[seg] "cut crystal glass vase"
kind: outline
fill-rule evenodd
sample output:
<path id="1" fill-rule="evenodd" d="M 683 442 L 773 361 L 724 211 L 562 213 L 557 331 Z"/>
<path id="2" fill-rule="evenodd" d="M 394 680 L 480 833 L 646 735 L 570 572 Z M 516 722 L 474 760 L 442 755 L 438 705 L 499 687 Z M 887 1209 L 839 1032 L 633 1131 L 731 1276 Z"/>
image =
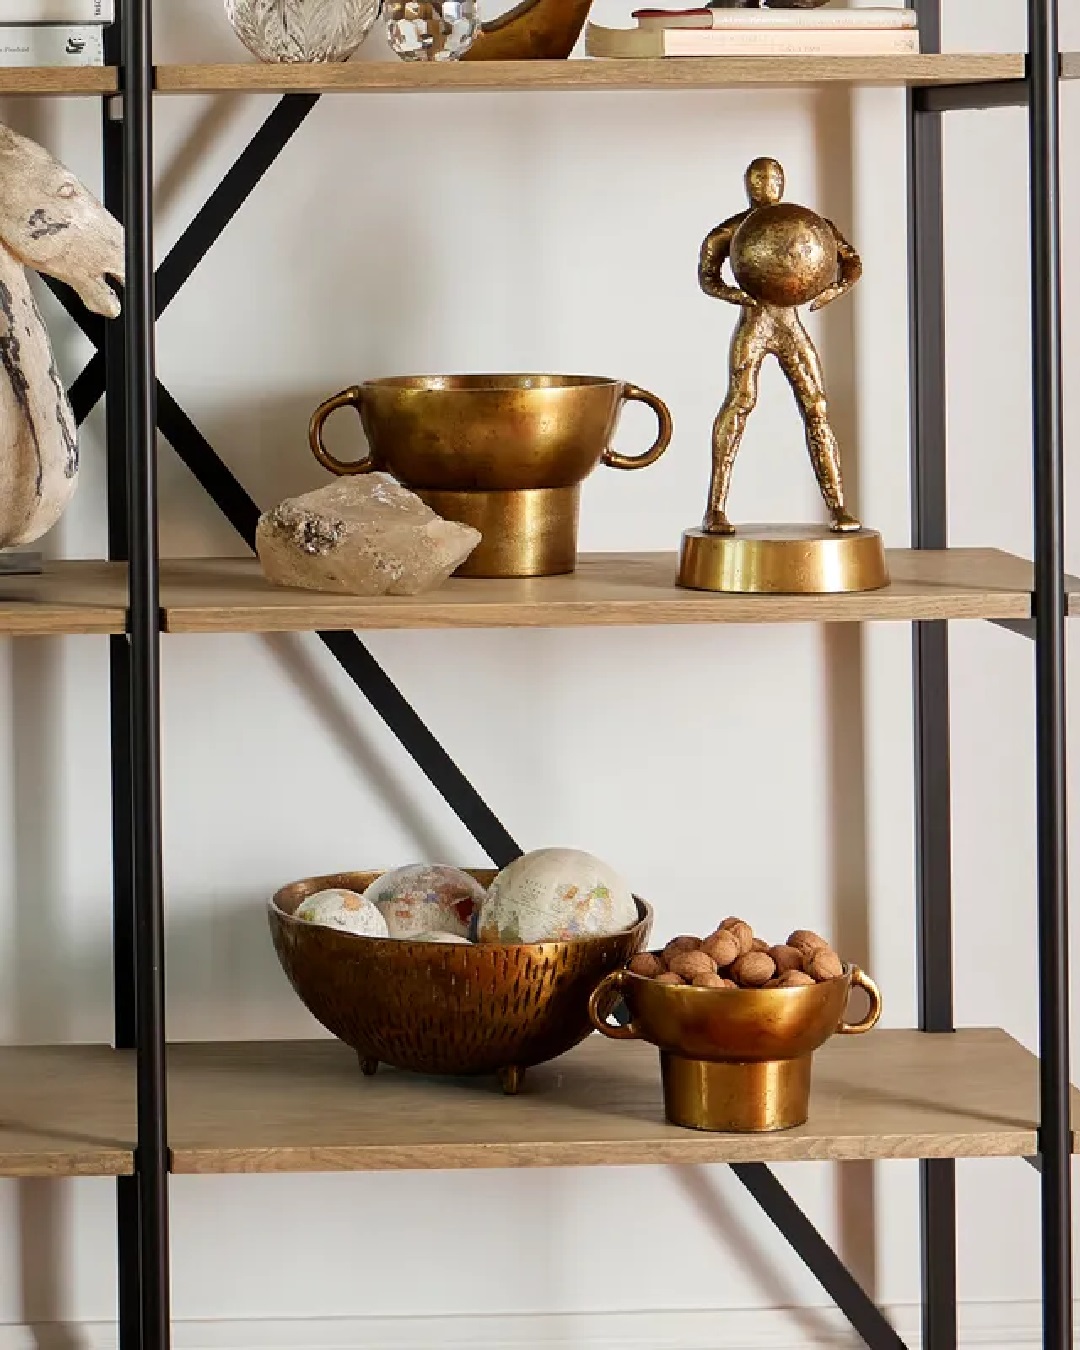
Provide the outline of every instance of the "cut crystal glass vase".
<path id="1" fill-rule="evenodd" d="M 268 62 L 331 62 L 348 60 L 363 42 L 379 14 L 381 0 L 225 0 L 226 16 L 244 45 L 259 59 Z"/>

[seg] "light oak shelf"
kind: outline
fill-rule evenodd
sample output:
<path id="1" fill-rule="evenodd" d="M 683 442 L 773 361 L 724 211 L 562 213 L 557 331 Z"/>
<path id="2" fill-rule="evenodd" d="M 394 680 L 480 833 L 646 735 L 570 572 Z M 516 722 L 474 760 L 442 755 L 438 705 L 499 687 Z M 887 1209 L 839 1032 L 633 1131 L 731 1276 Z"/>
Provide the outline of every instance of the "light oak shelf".
<path id="1" fill-rule="evenodd" d="M 117 70 L 111 67 L 25 67 L 0 67 L 0 98 L 12 95 L 108 95 L 116 92 L 118 87 Z"/>
<path id="2" fill-rule="evenodd" d="M 1001 1030 L 975 1029 L 944 1035 L 881 1029 L 864 1038 L 836 1038 L 816 1055 L 810 1118 L 805 1127 L 770 1135 L 709 1134 L 670 1126 L 663 1118 L 657 1051 L 644 1044 L 614 1045 L 595 1035 L 567 1056 L 528 1072 L 521 1096 L 505 1099 L 493 1079 L 434 1079 L 382 1068 L 372 1081 L 361 1076 L 354 1053 L 335 1040 L 180 1044 L 169 1048 L 169 1100 L 172 1171 L 191 1174 L 440 1169 L 732 1162 L 1033 1156 L 1036 1151 L 1037 1059 Z M 97 1046 L 0 1047 L 0 1177 L 110 1176 L 131 1174 L 134 1143 L 134 1053 Z M 1073 1117 L 1080 1122 L 1080 1091 L 1073 1090 Z"/>
<path id="3" fill-rule="evenodd" d="M 125 632 L 128 602 L 126 569 L 121 563 L 78 561 L 46 561 L 44 573 L 37 576 L 0 576 L 0 636 L 17 637 L 92 634 L 113 635 Z"/>
<path id="4" fill-rule="evenodd" d="M 355 61 L 343 64 L 273 65 L 250 63 L 226 65 L 161 65 L 156 70 L 156 89 L 163 93 L 262 92 L 267 93 L 418 92 L 422 91 L 708 89 L 834 84 L 910 87 L 1018 79 L 1024 75 L 1024 55 L 1011 54 L 933 54 L 868 57 L 821 57 L 773 56 L 624 60 L 574 59 L 567 61 L 405 63 L 397 61 Z M 1070 53 L 1063 58 L 1063 74 L 1070 79 L 1080 74 L 1080 57 Z"/>
<path id="5" fill-rule="evenodd" d="M 1022 620 L 1031 616 L 1032 569 L 1022 560 L 995 550 L 959 550 L 937 552 L 889 551 L 892 584 L 883 590 L 843 596 L 732 596 L 685 590 L 675 586 L 676 555 L 659 553 L 583 555 L 574 574 L 558 577 L 512 580 L 451 579 L 443 588 L 422 596 L 364 599 L 282 589 L 267 584 L 255 559 L 168 561 L 162 563 L 162 600 L 166 630 L 172 633 L 301 631 L 347 629 L 542 627 L 959 619 Z"/>
<path id="6" fill-rule="evenodd" d="M 339 64 L 165 64 L 155 68 L 155 90 L 164 94 L 247 93 L 342 93 L 564 90 L 649 90 L 841 85 L 921 87 L 1021 79 L 1025 73 L 1023 53 L 929 54 L 873 57 L 818 57 L 776 56 L 617 61 L 586 59 L 563 61 L 474 62 L 417 64 L 394 61 L 356 61 Z M 0 95 L 109 95 L 118 91 L 118 75 L 113 67 L 0 68 Z M 1062 55 L 1063 78 L 1080 79 L 1080 52 Z"/>
<path id="7" fill-rule="evenodd" d="M 1032 569 L 1025 561 L 997 550 L 958 549 L 945 551 L 891 550 L 888 557 L 893 583 L 883 590 L 847 596 L 729 596 L 684 590 L 675 586 L 675 554 L 656 553 L 583 555 L 575 574 L 561 577 L 512 580 L 452 580 L 439 590 L 420 597 L 343 597 L 270 586 L 254 559 L 165 559 L 160 571 L 164 631 L 176 634 L 347 630 L 660 625 L 741 623 L 904 621 L 969 619 L 1023 621 L 1032 615 Z M 101 561 L 48 562 L 42 576 L 0 577 L 0 637 L 123 633 L 126 626 L 128 596 L 125 565 Z M 1080 582 L 1070 578 L 1070 613 L 1080 612 Z"/>

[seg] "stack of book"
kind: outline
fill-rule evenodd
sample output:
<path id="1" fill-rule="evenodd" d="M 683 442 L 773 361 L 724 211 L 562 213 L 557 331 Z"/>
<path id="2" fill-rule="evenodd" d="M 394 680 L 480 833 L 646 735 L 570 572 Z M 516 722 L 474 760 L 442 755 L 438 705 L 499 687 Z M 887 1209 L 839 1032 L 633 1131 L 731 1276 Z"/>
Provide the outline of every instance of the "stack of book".
<path id="1" fill-rule="evenodd" d="M 586 36 L 586 51 L 593 57 L 622 58 L 782 55 L 818 56 L 823 55 L 871 56 L 915 53 L 920 50 L 916 11 L 904 7 L 807 9 L 702 7 L 691 9 L 642 8 L 633 12 L 636 28 L 608 28 L 590 24 Z"/>
<path id="2" fill-rule="evenodd" d="M 104 37 L 106 26 L 114 21 L 114 0 L 0 0 L 0 66 L 43 67 L 70 66 L 98 66 L 104 64 Z"/>

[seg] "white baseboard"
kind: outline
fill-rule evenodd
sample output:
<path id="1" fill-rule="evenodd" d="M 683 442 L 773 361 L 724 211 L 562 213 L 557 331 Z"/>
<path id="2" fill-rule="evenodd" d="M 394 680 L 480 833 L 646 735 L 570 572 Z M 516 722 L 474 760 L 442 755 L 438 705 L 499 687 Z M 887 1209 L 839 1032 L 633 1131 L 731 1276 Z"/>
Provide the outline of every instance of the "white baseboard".
<path id="1" fill-rule="evenodd" d="M 840 1350 L 863 1345 L 833 1308 L 796 1310 L 729 1310 L 523 1315 L 284 1320 L 179 1321 L 174 1326 L 174 1350 L 813 1350 L 816 1346 Z M 960 1343 L 964 1350 L 1010 1350 L 1042 1344 L 1038 1303 L 971 1303 L 960 1307 Z M 117 1350 L 115 1327 L 107 1324 L 78 1324 L 67 1326 L 0 1326 L 0 1350 Z M 916 1350 L 920 1342 L 918 1308 L 906 1307 L 890 1310 L 891 1319 L 910 1350 Z"/>

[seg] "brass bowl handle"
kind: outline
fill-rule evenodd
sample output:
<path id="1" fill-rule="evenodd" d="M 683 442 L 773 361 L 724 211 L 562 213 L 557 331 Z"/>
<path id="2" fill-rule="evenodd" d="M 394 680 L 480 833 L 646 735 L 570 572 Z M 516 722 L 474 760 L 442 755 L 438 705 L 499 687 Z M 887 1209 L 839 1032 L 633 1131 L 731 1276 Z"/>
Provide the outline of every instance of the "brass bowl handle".
<path id="1" fill-rule="evenodd" d="M 606 466 L 627 470 L 644 468 L 654 463 L 664 454 L 672 439 L 673 427 L 671 415 L 665 403 L 655 395 L 633 384 L 627 384 L 624 389 L 623 398 L 625 402 L 636 401 L 644 403 L 656 413 L 659 426 L 657 438 L 651 448 L 637 456 L 626 456 L 608 447 L 603 456 L 603 462 Z"/>
<path id="2" fill-rule="evenodd" d="M 595 1029 L 608 1038 L 615 1040 L 627 1040 L 640 1039 L 640 1032 L 633 1020 L 625 1025 L 611 1025 L 600 1012 L 602 1002 L 611 994 L 621 994 L 625 986 L 627 972 L 623 969 L 619 969 L 607 975 L 593 991 L 589 999 L 588 1008 L 589 1017 Z"/>
<path id="3" fill-rule="evenodd" d="M 876 983 L 858 967 L 851 967 L 851 987 L 861 987 L 869 996 L 870 1006 L 868 1013 L 859 1023 L 850 1024 L 842 1020 L 837 1033 L 847 1035 L 862 1034 L 876 1026 L 882 1014 L 883 1002 L 880 990 Z"/>
<path id="4" fill-rule="evenodd" d="M 334 474 L 341 476 L 360 474 L 372 471 L 376 466 L 374 455 L 370 453 L 360 461 L 348 462 L 338 460 L 326 447 L 323 440 L 323 429 L 329 416 L 341 408 L 349 406 L 354 407 L 359 415 L 363 393 L 359 386 L 353 386 L 327 400 L 316 409 L 311 418 L 309 426 L 309 442 L 312 453 L 319 463 Z"/>

